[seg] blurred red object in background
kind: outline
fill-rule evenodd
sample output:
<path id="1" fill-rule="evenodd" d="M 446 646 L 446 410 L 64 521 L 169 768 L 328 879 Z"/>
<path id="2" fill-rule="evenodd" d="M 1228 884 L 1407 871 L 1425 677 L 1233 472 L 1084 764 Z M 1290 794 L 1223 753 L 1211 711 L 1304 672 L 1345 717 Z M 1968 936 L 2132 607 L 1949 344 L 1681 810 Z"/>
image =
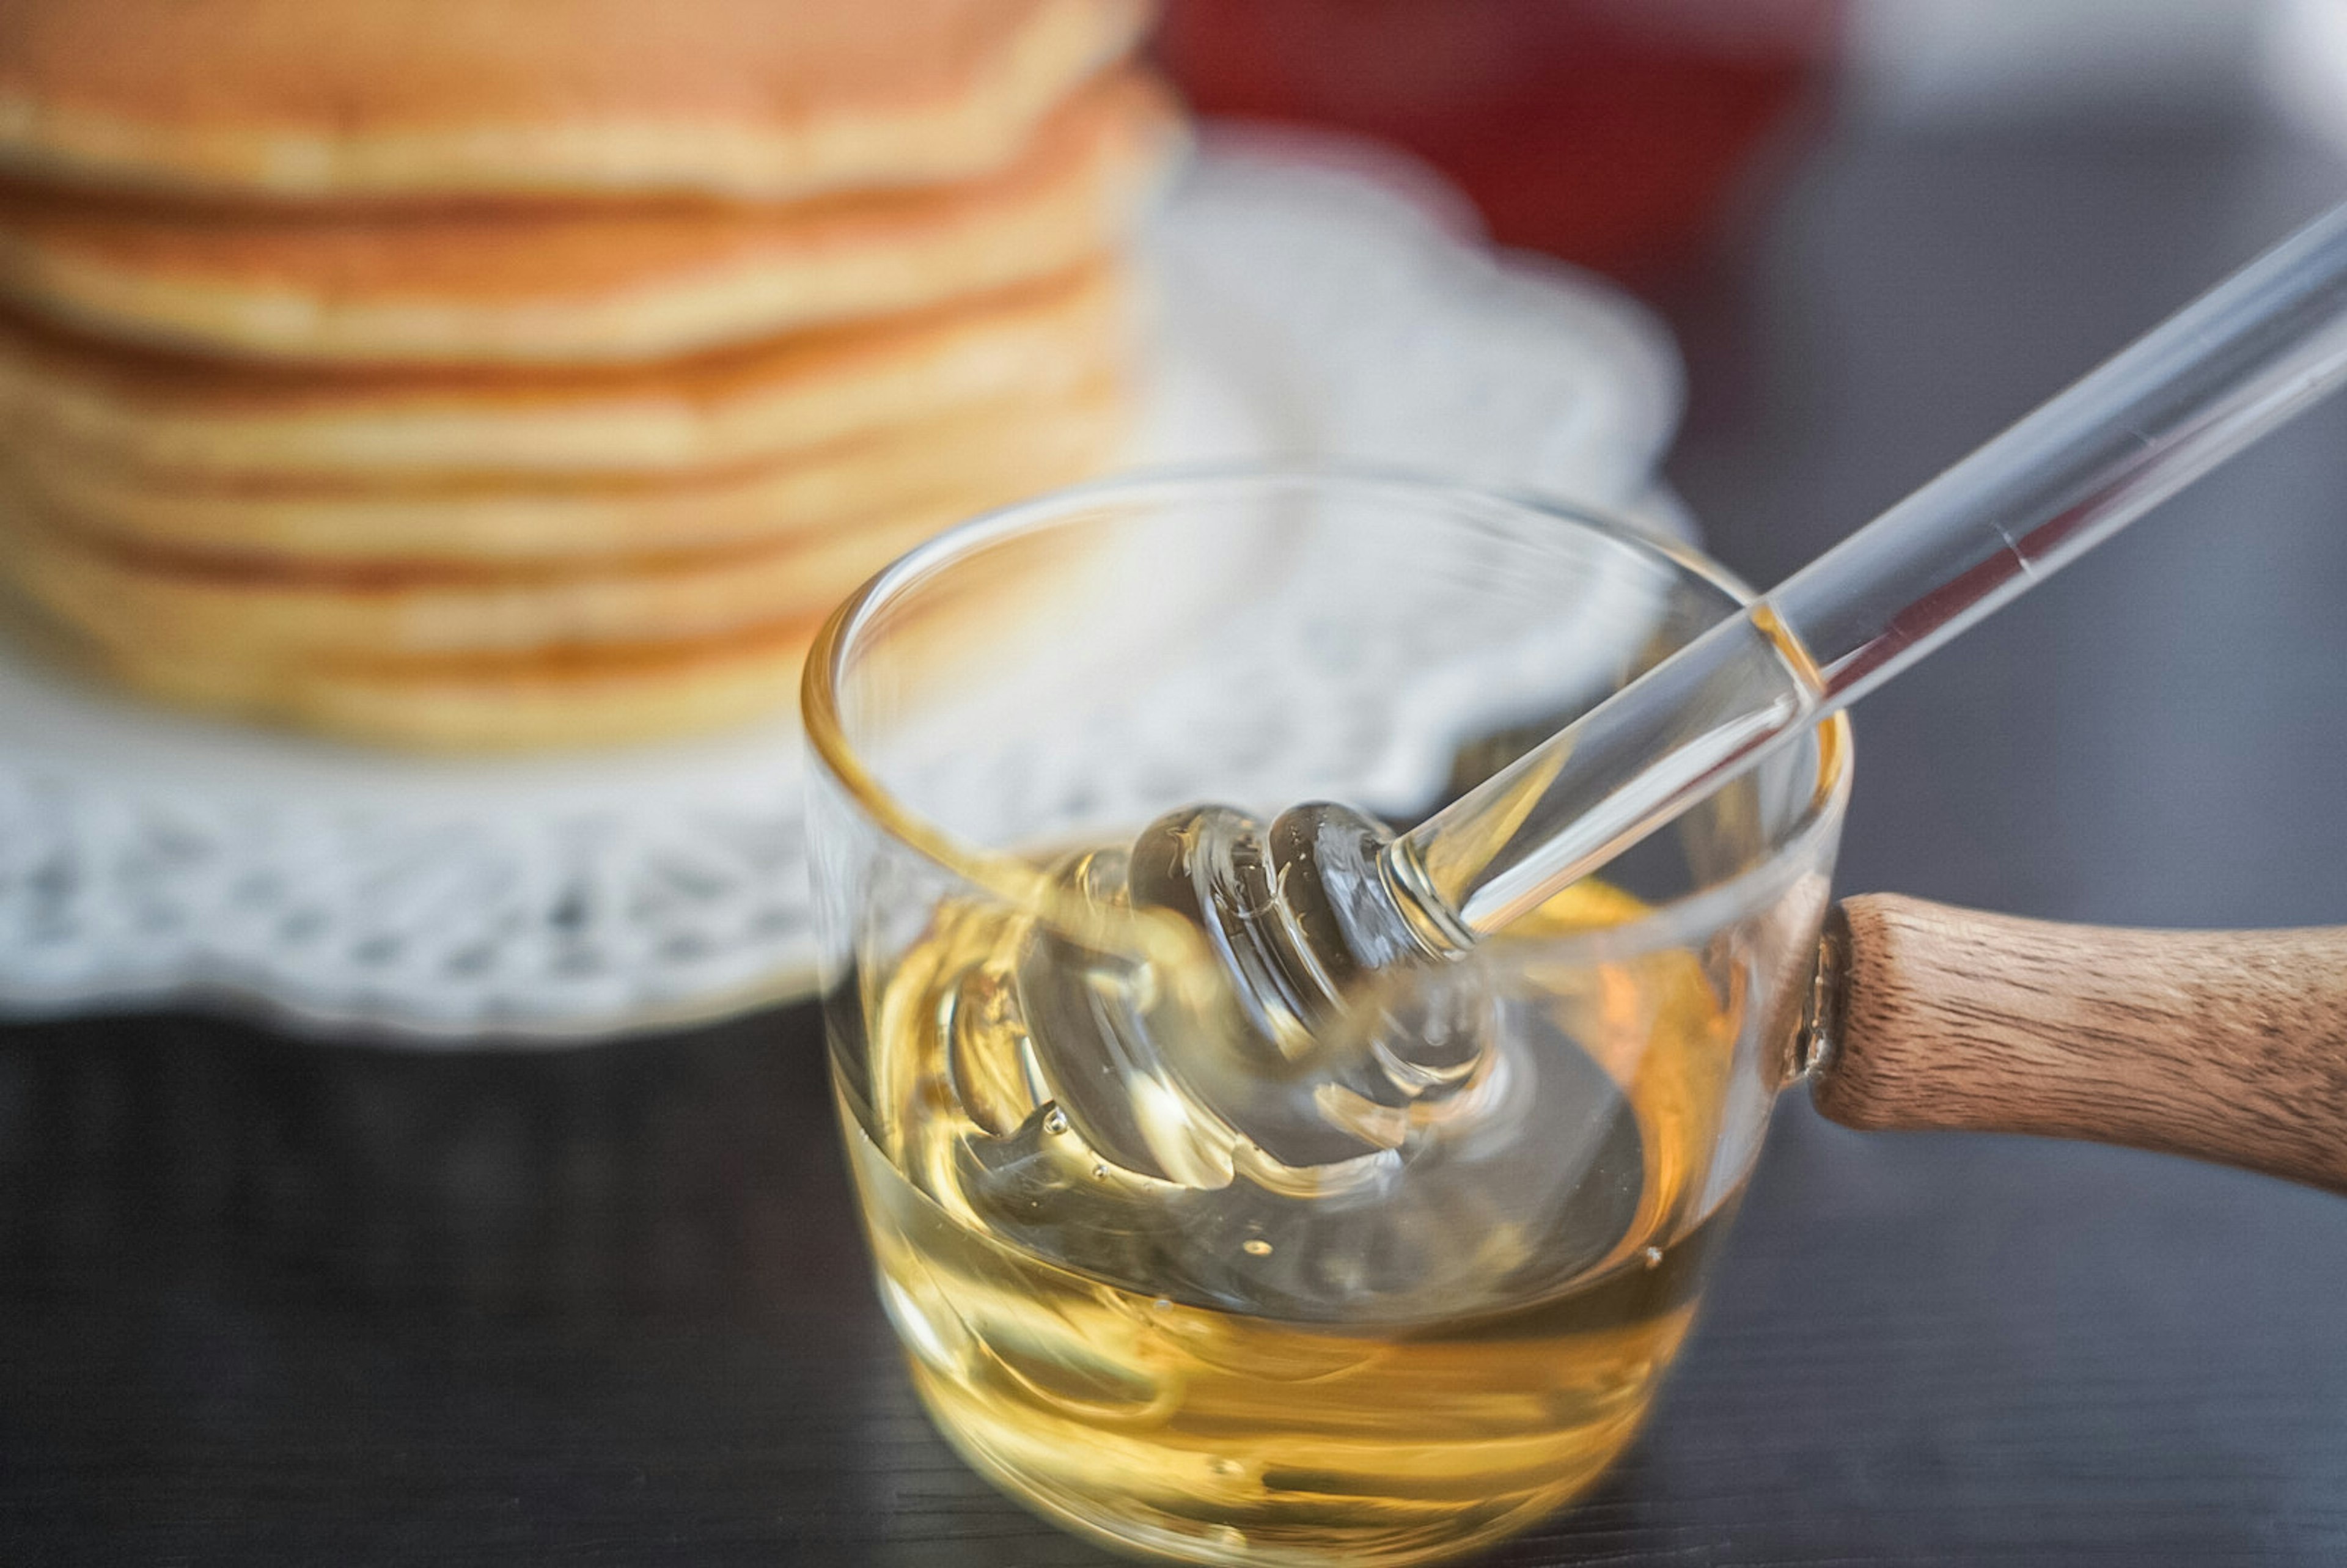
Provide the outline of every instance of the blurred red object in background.
<path id="1" fill-rule="evenodd" d="M 1167 0 L 1158 54 L 1200 112 L 1333 126 L 1386 138 L 1425 157 L 1466 189 L 1501 243 L 1534 247 L 1620 275 L 1643 276 L 1681 260 L 1704 239 L 1758 151 L 1808 98 L 1831 60 L 1840 31 L 1840 0 Z"/>

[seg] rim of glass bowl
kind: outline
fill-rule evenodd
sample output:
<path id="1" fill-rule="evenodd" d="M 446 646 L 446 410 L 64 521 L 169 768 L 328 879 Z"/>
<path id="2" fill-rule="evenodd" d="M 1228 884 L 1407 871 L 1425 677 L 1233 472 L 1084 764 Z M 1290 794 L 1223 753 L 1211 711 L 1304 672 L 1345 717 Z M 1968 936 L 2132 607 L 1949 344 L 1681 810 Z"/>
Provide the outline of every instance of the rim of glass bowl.
<path id="1" fill-rule="evenodd" d="M 1071 514 L 1114 505 L 1211 504 L 1216 492 L 1298 486 L 1437 508 L 1496 508 L 1588 528 L 1719 589 L 1738 605 L 1758 597 L 1731 572 L 1691 548 L 1588 508 L 1532 496 L 1339 465 L 1250 465 L 1163 469 L 1064 488 L 974 518 L 915 548 L 862 585 L 826 619 L 811 646 L 801 684 L 805 728 L 814 758 L 882 830 L 953 875 L 1070 934 L 1115 941 L 1098 911 L 1016 854 L 966 843 L 907 808 L 864 765 L 846 734 L 836 699 L 841 666 L 876 609 L 949 568 L 977 548 L 1065 522 Z M 1777 900 L 1814 862 L 1818 841 L 1837 832 L 1851 789 L 1851 737 L 1846 715 L 1838 713 L 1817 726 L 1818 781 L 1799 817 L 1777 837 L 1766 857 L 1728 877 L 1671 899 L 1616 926 L 1525 940 L 1546 960 L 1586 965 L 1688 945 Z"/>

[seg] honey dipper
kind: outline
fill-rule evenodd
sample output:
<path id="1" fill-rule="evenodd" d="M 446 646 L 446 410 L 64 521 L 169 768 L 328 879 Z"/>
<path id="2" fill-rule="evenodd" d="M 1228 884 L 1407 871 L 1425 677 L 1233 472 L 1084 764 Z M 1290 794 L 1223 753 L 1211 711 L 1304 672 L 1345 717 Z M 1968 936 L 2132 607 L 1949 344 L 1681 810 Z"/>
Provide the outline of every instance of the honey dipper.
<path id="1" fill-rule="evenodd" d="M 1194 926 L 1226 968 L 1242 1029 L 1174 1027 L 1142 1005 L 1103 1011 L 1096 985 L 1081 997 L 1066 946 L 1044 939 L 1021 968 L 1030 1026 L 1056 1082 L 1111 1085 L 1065 1103 L 1095 1146 L 1133 1168 L 1181 1175 L 1183 1138 L 1172 1138 L 1090 1064 L 1113 1060 L 1182 1086 L 1188 1139 L 1202 1125 L 1255 1153 L 1268 1179 L 1310 1184 L 1373 1153 L 1359 1126 L 1327 1114 L 1331 1102 L 1427 1108 L 1467 1078 L 1489 1029 L 1471 983 L 1414 983 L 1409 1015 L 1365 1027 L 1333 1027 L 1368 980 L 1405 968 L 1431 974 L 2041 580 L 2347 381 L 2347 207 L 2342 205 L 2251 263 L 1750 605 L 1696 640 L 1456 802 L 1397 837 L 1364 813 L 1330 802 L 1298 804 L 1265 824 L 1233 807 L 1200 804 L 1159 817 L 1123 856 L 1091 856 L 1068 874 L 1093 896 L 1176 911 Z M 2203 1111 L 2136 1107 L 2137 1126 L 2111 1122 L 2110 1083 L 2126 1090 L 2125 1047 L 2071 1072 L 2075 1115 L 2003 1111 L 1985 1069 L 1929 1104 L 1910 1071 L 1865 1087 L 1854 1056 L 1818 1092 L 1828 1111 L 1875 1124 L 2005 1125 L 2148 1143 L 2266 1167 L 2347 1189 L 2347 1040 L 2335 1040 L 2297 1064 L 2317 1104 L 2315 1131 L 2275 1144 L 2253 1119 L 2227 1132 Z M 2347 1032 L 2347 935 L 2318 932 L 2276 960 L 2302 982 L 2273 992 L 2305 1029 Z M 1890 953 L 1940 917 L 1909 900 L 1856 900 L 1828 945 L 1828 979 Z M 2062 944 L 2014 923 L 1945 911 L 1992 960 Z M 2200 1020 L 2184 1006 L 2146 1025 L 2144 1058 L 2187 1057 Z M 2232 950 L 2199 933 L 2133 956 L 2151 972 L 2200 974 L 2199 954 Z M 2241 1014 L 2260 1000 L 2215 969 L 2201 978 L 2244 1039 L 2272 1029 Z M 1920 1039 L 1950 1026 L 1928 995 L 1890 1007 L 1891 1020 Z M 1904 962 L 1944 986 L 1960 984 L 1963 967 L 1910 943 Z M 1812 1046 L 1831 1047 L 1854 1014 L 1839 1003 L 1826 1009 Z"/>

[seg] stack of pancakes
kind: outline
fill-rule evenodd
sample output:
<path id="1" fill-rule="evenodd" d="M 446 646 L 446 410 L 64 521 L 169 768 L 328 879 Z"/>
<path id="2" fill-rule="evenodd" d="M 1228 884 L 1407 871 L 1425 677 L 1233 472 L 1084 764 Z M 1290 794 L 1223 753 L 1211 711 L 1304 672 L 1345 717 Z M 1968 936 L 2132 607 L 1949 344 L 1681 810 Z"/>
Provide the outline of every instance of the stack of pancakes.
<path id="1" fill-rule="evenodd" d="M 704 727 L 789 702 L 804 647 L 828 608 L 892 555 L 964 515 L 1081 477 L 1111 458 L 1124 433 L 1131 374 L 1121 248 L 1174 138 L 1167 100 L 1125 60 L 1145 17 L 1131 0 L 0 0 L 0 563 L 20 597 L 122 682 L 169 700 L 390 744 L 477 749 L 615 741 Z"/>

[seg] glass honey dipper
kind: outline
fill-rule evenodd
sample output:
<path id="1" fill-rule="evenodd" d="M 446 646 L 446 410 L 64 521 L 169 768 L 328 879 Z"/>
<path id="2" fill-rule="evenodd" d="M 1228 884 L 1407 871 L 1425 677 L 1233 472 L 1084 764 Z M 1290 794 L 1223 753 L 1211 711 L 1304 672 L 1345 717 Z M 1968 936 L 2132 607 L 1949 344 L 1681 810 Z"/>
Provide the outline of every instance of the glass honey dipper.
<path id="1" fill-rule="evenodd" d="M 1087 897 L 1174 913 L 1204 938 L 1225 974 L 1239 1027 L 1202 1028 L 1165 1017 L 1167 987 L 1105 988 L 1061 939 L 1042 937 L 1020 970 L 1028 1023 L 1065 1110 L 1095 1149 L 1132 1169 L 1184 1178 L 1224 1169 L 1233 1140 L 1280 1181 L 1325 1182 L 1392 1142 L 1389 1131 L 1471 1080 L 1488 1036 L 1471 985 L 1411 985 L 1409 1015 L 1364 1025 L 1353 1002 L 1381 974 L 1453 960 L 2078 556 L 2347 381 L 2347 206 L 2288 239 L 1805 568 L 1446 807 L 1399 837 L 1364 813 L 1327 801 L 1295 805 L 1266 824 L 1234 807 L 1204 804 L 1160 816 L 1125 852 L 1093 852 L 1059 869 Z"/>

